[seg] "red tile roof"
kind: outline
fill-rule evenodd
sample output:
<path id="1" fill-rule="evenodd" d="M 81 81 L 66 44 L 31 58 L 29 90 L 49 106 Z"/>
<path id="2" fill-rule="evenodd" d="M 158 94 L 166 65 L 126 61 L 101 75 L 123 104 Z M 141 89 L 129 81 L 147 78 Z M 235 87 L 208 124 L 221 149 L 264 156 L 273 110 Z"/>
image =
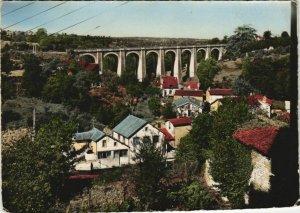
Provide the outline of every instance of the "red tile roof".
<path id="1" fill-rule="evenodd" d="M 266 155 L 268 154 L 277 135 L 279 130 L 279 128 L 275 127 L 265 127 L 263 128 L 255 128 L 247 130 L 242 130 L 236 131 L 233 135 L 233 137 L 242 143 L 261 152 Z"/>
<path id="2" fill-rule="evenodd" d="M 260 94 L 256 94 L 258 95 L 254 95 L 254 98 L 267 104 L 271 106 L 272 104 L 272 100 L 268 98 L 267 97 Z"/>
<path id="3" fill-rule="evenodd" d="M 160 128 L 160 130 L 165 136 L 165 140 L 171 141 L 169 140 L 175 140 L 175 138 L 170 134 L 166 128 Z"/>
<path id="4" fill-rule="evenodd" d="M 180 118 L 168 119 L 168 121 L 169 121 L 175 126 L 179 126 L 190 125 L 192 122 L 192 118 L 188 117 L 186 118 Z"/>
<path id="5" fill-rule="evenodd" d="M 176 77 L 170 76 L 163 76 L 162 78 L 162 82 L 161 84 L 163 88 L 178 88 L 178 82 Z"/>
<path id="6" fill-rule="evenodd" d="M 84 67 L 85 71 L 89 72 L 95 69 L 95 68 L 99 65 L 94 63 L 89 63 L 85 68 Z"/>
<path id="7" fill-rule="evenodd" d="M 203 91 L 201 90 L 197 91 L 189 90 L 176 90 L 175 93 L 175 95 L 182 96 L 191 96 L 202 97 L 203 95 Z"/>
<path id="8" fill-rule="evenodd" d="M 211 94 L 209 95 L 233 95 L 233 93 L 232 89 L 211 89 L 207 91 Z"/>
<path id="9" fill-rule="evenodd" d="M 187 88 L 194 90 L 198 90 L 200 86 L 200 83 L 198 82 L 187 82 L 183 84 L 185 85 L 184 86 Z"/>

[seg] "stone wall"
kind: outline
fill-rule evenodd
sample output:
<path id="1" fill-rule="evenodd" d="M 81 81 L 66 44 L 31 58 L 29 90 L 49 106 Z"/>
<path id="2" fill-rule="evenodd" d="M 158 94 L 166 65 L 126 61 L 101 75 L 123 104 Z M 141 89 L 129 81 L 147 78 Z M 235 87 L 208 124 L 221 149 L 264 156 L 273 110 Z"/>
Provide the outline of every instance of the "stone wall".
<path id="1" fill-rule="evenodd" d="M 270 181 L 270 176 L 272 175 L 271 170 L 271 160 L 257 152 L 253 150 L 252 149 L 251 156 L 253 169 L 251 174 L 250 183 L 251 184 L 253 185 L 254 189 L 260 191 L 264 192 L 268 192 L 271 188 Z"/>

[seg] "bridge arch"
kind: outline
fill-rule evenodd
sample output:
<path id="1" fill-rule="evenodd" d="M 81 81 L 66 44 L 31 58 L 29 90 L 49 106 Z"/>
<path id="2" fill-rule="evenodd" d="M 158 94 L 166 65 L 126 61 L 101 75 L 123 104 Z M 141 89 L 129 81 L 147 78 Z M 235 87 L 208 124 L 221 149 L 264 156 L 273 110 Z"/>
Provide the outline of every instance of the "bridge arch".
<path id="1" fill-rule="evenodd" d="M 88 62 L 93 63 L 97 63 L 97 58 L 94 54 L 90 53 L 84 53 L 79 55 L 79 59 L 81 59 L 85 57 L 88 57 L 93 59 L 93 62 L 92 62 L 88 60 Z"/>
<path id="2" fill-rule="evenodd" d="M 184 82 L 188 80 L 190 78 L 191 74 L 191 66 L 193 62 L 191 62 L 192 56 L 192 50 L 188 49 L 183 49 L 181 53 L 181 80 Z"/>
<path id="3" fill-rule="evenodd" d="M 164 62 L 165 66 L 165 74 L 167 75 L 174 76 L 175 61 L 176 55 L 176 51 L 174 50 L 172 50 L 168 49 L 170 50 L 165 50 Z"/>
<path id="4" fill-rule="evenodd" d="M 160 71 L 158 71 L 159 67 L 159 53 L 156 51 L 149 51 L 147 52 L 146 53 L 146 77 L 151 80 L 153 80 L 156 76 L 157 78 L 158 72 L 162 72 Z"/>
<path id="5" fill-rule="evenodd" d="M 135 51 L 130 51 L 125 54 L 125 69 L 126 75 L 130 75 L 131 77 L 138 78 L 138 74 L 139 62 L 140 56 L 139 52 Z"/>
<path id="6" fill-rule="evenodd" d="M 140 53 L 137 51 L 130 51 L 126 53 L 126 57 L 131 54 L 135 54 L 139 57 L 140 57 Z"/>
<path id="7" fill-rule="evenodd" d="M 103 58 L 107 58 L 105 57 L 109 55 L 114 55 L 118 58 L 119 58 L 119 54 L 118 54 L 114 52 L 108 52 L 109 53 L 105 53 L 103 56 Z"/>
<path id="8" fill-rule="evenodd" d="M 146 52 L 146 55 L 150 55 L 148 54 L 155 53 L 158 57 L 159 53 L 159 52 L 155 50 L 150 50 Z"/>
<path id="9" fill-rule="evenodd" d="M 109 70 L 113 72 L 117 72 L 118 70 L 118 65 L 120 58 L 119 60 L 119 55 L 117 53 L 113 52 L 109 52 L 103 55 L 103 70 Z"/>
<path id="10" fill-rule="evenodd" d="M 220 59 L 220 55 L 221 53 L 219 48 L 212 48 L 210 52 L 210 57 L 214 58 L 215 60 L 219 60 Z"/>
<path id="11" fill-rule="evenodd" d="M 197 51 L 197 63 L 200 63 L 200 61 L 206 58 L 206 50 L 203 48 L 199 48 Z"/>

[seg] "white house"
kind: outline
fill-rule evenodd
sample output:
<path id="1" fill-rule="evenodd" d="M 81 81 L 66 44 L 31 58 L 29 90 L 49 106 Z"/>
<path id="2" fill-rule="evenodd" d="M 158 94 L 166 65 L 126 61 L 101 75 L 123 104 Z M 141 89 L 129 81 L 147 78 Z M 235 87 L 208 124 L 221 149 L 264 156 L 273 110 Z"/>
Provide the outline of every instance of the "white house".
<path id="1" fill-rule="evenodd" d="M 162 91 L 162 96 L 165 97 L 174 96 L 175 90 L 177 90 L 179 86 L 177 78 L 172 76 L 161 76 L 160 81 L 160 87 Z"/>
<path id="2" fill-rule="evenodd" d="M 199 101 L 194 98 L 190 97 L 185 97 L 178 99 L 173 102 L 173 105 L 177 114 L 177 117 L 195 117 L 200 113 L 202 113 L 202 108 L 203 104 Z"/>
<path id="3" fill-rule="evenodd" d="M 135 162 L 134 158 L 135 158 L 137 152 L 139 151 L 141 143 L 155 143 L 157 148 L 161 148 L 164 149 L 163 144 L 164 138 L 164 134 L 146 121 L 135 116 L 129 115 L 115 127 L 112 131 L 112 136 L 128 147 L 128 153 L 129 163 L 134 164 Z"/>
<path id="4" fill-rule="evenodd" d="M 129 164 L 128 151 L 128 146 L 113 138 L 107 135 L 103 132 L 95 128 L 86 132 L 76 133 L 73 139 L 74 141 L 73 147 L 77 150 L 86 148 L 85 149 L 82 156 L 81 154 L 77 157 L 84 156 L 85 161 L 80 163 L 75 166 L 75 169 L 82 170 L 90 170 L 88 168 L 93 168 L 97 169 L 110 168 L 116 166 L 120 166 L 124 165 Z"/>
<path id="5" fill-rule="evenodd" d="M 263 112 L 270 118 L 271 116 L 271 112 L 272 100 L 268 98 L 265 96 L 258 94 L 256 95 L 255 95 L 247 97 L 248 101 L 252 99 L 255 99 L 258 103 L 258 108 Z"/>

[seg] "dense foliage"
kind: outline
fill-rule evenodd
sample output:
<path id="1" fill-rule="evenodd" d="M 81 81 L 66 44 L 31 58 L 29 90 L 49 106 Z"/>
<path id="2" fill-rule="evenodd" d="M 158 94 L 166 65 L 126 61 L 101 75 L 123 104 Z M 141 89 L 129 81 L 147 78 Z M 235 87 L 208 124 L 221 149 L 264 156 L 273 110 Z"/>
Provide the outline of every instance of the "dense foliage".
<path id="1" fill-rule="evenodd" d="M 249 112 L 248 106 L 244 100 L 225 99 L 223 104 L 213 116 L 212 127 L 210 134 L 210 151 L 211 173 L 215 181 L 219 183 L 218 187 L 221 189 L 221 193 L 228 198 L 234 208 L 240 208 L 244 206 L 244 195 L 247 191 L 251 172 L 251 161 L 250 150 L 241 144 L 235 141 L 232 137 L 233 132 L 237 129 L 238 125 L 250 120 L 252 116 Z"/>
<path id="2" fill-rule="evenodd" d="M 8 77 L 3 75 L 2 77 L 1 75 L 1 93 L 2 101 L 4 101 L 8 99 L 14 98 L 16 94 L 15 84 L 12 78 Z"/>
<path id="3" fill-rule="evenodd" d="M 176 150 L 176 160 L 184 162 L 191 161 L 197 161 L 202 165 L 207 157 L 206 152 L 209 147 L 209 139 L 210 141 L 209 132 L 211 131 L 212 125 L 212 117 L 211 115 L 207 113 L 203 113 L 198 115 L 193 122 L 191 131 L 190 131 L 188 135 L 182 138 Z"/>
<path id="4" fill-rule="evenodd" d="M 148 104 L 149 108 L 153 115 L 158 116 L 160 116 L 160 99 L 156 97 L 151 98 L 148 102 Z"/>
<path id="5" fill-rule="evenodd" d="M 201 84 L 202 89 L 206 90 L 211 84 L 215 76 L 220 70 L 220 66 L 218 65 L 216 60 L 212 58 L 209 58 L 209 59 L 201 61 L 197 69 L 197 74 L 199 81 Z"/>
<path id="6" fill-rule="evenodd" d="M 32 55 L 25 55 L 24 60 L 24 68 L 25 70 L 22 81 L 22 87 L 26 90 L 26 94 L 30 96 L 36 97 L 40 97 L 43 86 L 46 80 L 45 76 L 42 75 L 42 69 L 40 65 L 41 62 L 39 58 L 38 58 L 34 55 L 30 54 Z"/>
<path id="7" fill-rule="evenodd" d="M 161 150 L 155 147 L 157 145 L 150 142 L 148 143 L 142 143 L 138 153 L 136 155 L 137 167 L 137 171 L 134 178 L 135 180 L 135 190 L 140 202 L 141 207 L 147 211 L 152 210 L 157 210 L 161 209 L 161 203 L 163 194 L 162 190 L 162 186 L 160 181 L 163 176 L 164 178 L 165 170 L 165 160 Z"/>
<path id="8" fill-rule="evenodd" d="M 249 93 L 259 93 L 259 90 L 255 89 L 248 81 L 243 78 L 239 77 L 234 82 L 232 86 L 233 93 L 238 96 L 247 96 L 251 94 Z"/>
<path id="9" fill-rule="evenodd" d="M 176 117 L 176 113 L 173 109 L 173 106 L 171 102 L 167 102 L 163 108 L 163 113 L 162 113 L 164 118 L 168 119 L 170 118 L 174 118 Z"/>
<path id="10" fill-rule="evenodd" d="M 59 212 L 58 204 L 61 191 L 65 180 L 72 167 L 72 151 L 70 150 L 72 134 L 74 131 L 75 124 L 71 122 L 66 123 L 56 117 L 49 123 L 41 127 L 37 133 L 34 142 L 29 138 L 24 138 L 13 143 L 11 148 L 2 154 L 2 191 L 4 207 L 13 212 Z"/>
<path id="11" fill-rule="evenodd" d="M 243 62 L 243 70 L 242 77 L 263 94 L 272 99 L 283 100 L 289 100 L 291 95 L 290 80 L 290 61 L 289 57 L 283 57 L 279 59 L 265 58 L 259 58 L 251 60 L 247 57 Z"/>
<path id="12" fill-rule="evenodd" d="M 170 192 L 168 195 L 169 199 L 171 199 L 173 204 L 184 210 L 194 210 L 211 209 L 215 209 L 216 205 L 216 202 L 212 197 L 200 184 L 197 180 L 195 180 L 189 184 L 185 183 L 186 184 L 181 184 L 179 189 L 178 191 Z"/>

